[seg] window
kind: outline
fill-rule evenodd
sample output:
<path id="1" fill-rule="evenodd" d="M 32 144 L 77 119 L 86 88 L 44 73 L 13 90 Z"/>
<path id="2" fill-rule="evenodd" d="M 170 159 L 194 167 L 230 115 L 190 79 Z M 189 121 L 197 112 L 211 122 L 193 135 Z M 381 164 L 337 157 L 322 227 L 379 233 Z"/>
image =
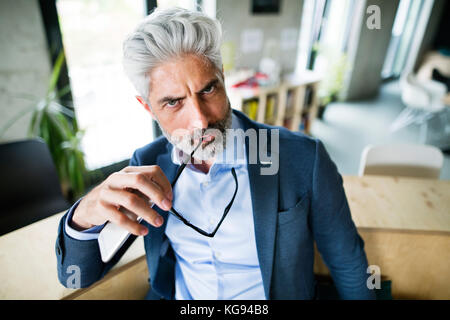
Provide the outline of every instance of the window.
<path id="1" fill-rule="evenodd" d="M 135 149 L 153 141 L 152 121 L 151 117 L 135 99 L 136 91 L 124 73 L 122 66 L 122 43 L 127 34 L 131 32 L 137 24 L 145 15 L 145 1 L 131 0 L 58 0 L 56 3 L 67 62 L 75 110 L 79 127 L 86 131 L 82 143 L 88 169 L 94 169 L 130 158 Z"/>
<path id="2" fill-rule="evenodd" d="M 411 46 L 416 35 L 416 30 L 420 17 L 422 11 L 423 1 L 401 0 L 397 11 L 392 30 L 392 35 L 382 71 L 382 78 L 386 79 L 391 77 L 394 78 L 399 77 L 405 67 L 411 50 Z"/>
<path id="3" fill-rule="evenodd" d="M 195 11 L 197 6 L 198 5 L 196 0 L 157 0 L 157 4 L 158 8 L 162 8 L 179 7 Z"/>
<path id="4" fill-rule="evenodd" d="M 158 8 L 164 8 L 179 7 L 187 9 L 194 11 L 201 11 L 210 16 L 211 17 L 216 18 L 216 0 L 157 0 L 157 4 Z"/>

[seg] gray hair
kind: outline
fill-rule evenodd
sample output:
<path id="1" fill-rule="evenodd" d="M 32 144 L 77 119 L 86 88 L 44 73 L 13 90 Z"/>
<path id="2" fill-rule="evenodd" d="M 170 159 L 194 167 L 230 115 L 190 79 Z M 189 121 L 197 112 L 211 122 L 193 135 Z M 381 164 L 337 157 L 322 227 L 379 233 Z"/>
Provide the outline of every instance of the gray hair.
<path id="1" fill-rule="evenodd" d="M 123 61 L 124 71 L 139 93 L 148 104 L 150 80 L 149 74 L 151 70 L 159 64 L 170 59 L 180 57 L 185 54 L 195 54 L 207 58 L 220 72 L 222 68 L 222 60 L 220 50 L 222 35 L 222 30 L 219 21 L 215 20 L 200 12 L 195 12 L 180 8 L 171 8 L 169 9 L 157 9 L 145 18 L 125 40 L 123 44 Z"/>

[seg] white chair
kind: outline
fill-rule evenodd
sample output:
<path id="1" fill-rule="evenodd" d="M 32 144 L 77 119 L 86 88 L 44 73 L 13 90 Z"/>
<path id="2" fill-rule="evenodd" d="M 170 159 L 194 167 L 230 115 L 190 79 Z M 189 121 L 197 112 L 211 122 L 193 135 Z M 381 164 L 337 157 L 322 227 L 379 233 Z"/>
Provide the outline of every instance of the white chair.
<path id="1" fill-rule="evenodd" d="M 446 94 L 447 90 L 445 85 L 439 82 L 431 80 L 420 80 L 411 73 L 409 73 L 401 77 L 400 81 L 401 95 L 402 101 L 406 106 L 390 126 L 390 132 L 394 132 L 414 123 L 421 125 L 420 142 L 422 143 L 426 143 L 428 126 L 427 123 L 433 116 L 445 109 L 444 98 Z"/>
<path id="2" fill-rule="evenodd" d="M 438 179 L 443 165 L 444 157 L 440 149 L 433 146 L 413 144 L 391 144 L 375 146 L 371 145 L 365 147 L 362 153 L 359 171 L 359 176 L 368 175 L 378 175 L 401 176 L 428 178 Z"/>

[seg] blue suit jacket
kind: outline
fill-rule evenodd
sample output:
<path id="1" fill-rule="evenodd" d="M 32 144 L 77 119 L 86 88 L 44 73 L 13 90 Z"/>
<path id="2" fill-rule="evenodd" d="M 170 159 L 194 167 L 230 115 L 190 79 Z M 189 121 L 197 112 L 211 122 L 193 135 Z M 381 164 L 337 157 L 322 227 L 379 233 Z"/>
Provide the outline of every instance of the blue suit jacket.
<path id="1" fill-rule="evenodd" d="M 314 299 L 316 293 L 313 269 L 314 257 L 314 240 L 325 263 L 329 269 L 340 297 L 344 299 L 375 299 L 375 293 L 367 288 L 366 282 L 369 275 L 366 272 L 368 265 L 364 249 L 364 243 L 357 231 L 351 217 L 340 174 L 320 141 L 298 132 L 292 132 L 280 127 L 279 170 L 275 175 L 260 175 L 261 163 L 248 165 L 257 249 L 266 297 L 270 299 Z M 58 278 L 64 286 L 70 274 L 66 273 L 67 267 L 71 265 L 78 265 L 81 270 L 81 287 L 86 287 L 102 278 L 120 258 L 136 237 L 132 236 L 108 264 L 101 261 L 97 240 L 80 241 L 69 237 L 64 231 L 65 215 L 60 222 L 56 246 Z M 165 234 L 167 213 L 157 208 L 158 212 L 164 217 L 165 222 L 162 227 L 156 228 L 143 221 L 150 231 L 144 238 L 151 288 L 147 296 L 150 299 L 174 299 L 174 278 L 175 256 Z M 148 145 L 135 151 L 129 165 L 159 165 L 171 182 L 178 167 L 171 160 L 170 155 L 172 147 L 165 138 L 161 137 Z M 233 110 L 240 119 L 245 131 L 250 128 L 271 130 L 276 128 L 251 121 L 243 113 Z M 271 155 L 270 140 L 263 147 Z M 248 139 L 246 139 L 247 157 L 249 148 Z"/>

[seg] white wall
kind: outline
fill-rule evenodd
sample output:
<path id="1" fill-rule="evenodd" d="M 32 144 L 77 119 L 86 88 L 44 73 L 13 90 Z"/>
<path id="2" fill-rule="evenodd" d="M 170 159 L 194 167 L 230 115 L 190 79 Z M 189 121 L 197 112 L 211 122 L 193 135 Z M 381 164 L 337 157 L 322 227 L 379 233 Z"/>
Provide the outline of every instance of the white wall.
<path id="1" fill-rule="evenodd" d="M 45 94 L 50 73 L 50 61 L 48 56 L 46 39 L 38 2 L 37 0 L 0 0 L 0 128 L 19 110 L 22 110 L 31 105 L 30 96 L 38 99 Z M 0 140 L 5 141 L 18 140 L 26 137 L 30 117 L 28 116 L 11 127 Z"/>
<path id="2" fill-rule="evenodd" d="M 217 17 L 222 23 L 222 27 L 224 31 L 224 41 L 231 41 L 235 44 L 236 52 L 235 67 L 248 67 L 257 69 L 263 53 L 262 50 L 258 52 L 245 54 L 241 52 L 240 44 L 241 36 L 241 32 L 246 29 L 259 29 L 263 31 L 264 37 L 264 41 L 271 38 L 280 40 L 282 29 L 293 28 L 299 32 L 303 2 L 302 0 L 281 0 L 281 9 L 279 14 L 259 14 L 255 15 L 251 14 L 251 0 L 217 0 Z M 291 72 L 295 70 L 297 55 L 297 42 L 292 49 L 284 50 L 280 50 L 280 60 L 282 64 L 282 69 L 286 72 Z"/>
<path id="3" fill-rule="evenodd" d="M 349 62 L 351 66 L 348 73 L 344 90 L 343 98 L 347 100 L 356 100 L 375 97 L 378 93 L 381 82 L 381 72 L 384 62 L 391 37 L 392 29 L 396 13 L 398 8 L 399 0 L 362 0 L 359 4 L 357 15 L 358 22 L 353 26 L 353 33 L 355 37 L 350 39 L 349 54 Z M 381 15 L 381 29 L 368 29 L 366 23 L 368 16 L 367 9 L 370 5 L 376 5 L 380 7 Z"/>

